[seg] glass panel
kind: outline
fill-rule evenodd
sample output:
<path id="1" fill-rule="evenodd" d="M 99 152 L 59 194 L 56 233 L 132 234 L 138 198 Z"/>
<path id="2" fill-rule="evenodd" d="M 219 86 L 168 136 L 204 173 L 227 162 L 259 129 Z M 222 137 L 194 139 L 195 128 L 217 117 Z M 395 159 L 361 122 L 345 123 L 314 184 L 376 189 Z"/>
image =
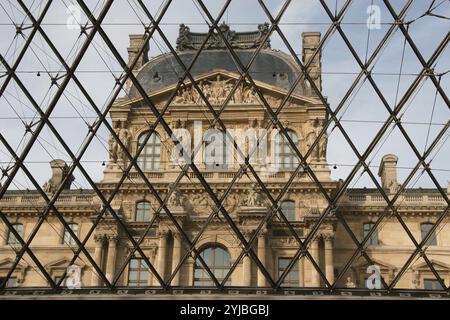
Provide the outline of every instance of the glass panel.
<path id="1" fill-rule="evenodd" d="M 295 202 L 291 201 L 283 201 L 281 204 L 281 209 L 283 213 L 289 221 L 294 221 L 296 220 L 295 209 Z"/>
<path id="2" fill-rule="evenodd" d="M 376 230 L 375 229 L 368 241 L 367 240 L 367 245 L 378 245 L 378 231 Z M 366 237 L 374 226 L 376 224 L 372 223 L 365 223 L 363 226 L 363 234 L 364 238 Z"/>
<path id="3" fill-rule="evenodd" d="M 9 231 L 8 236 L 8 244 L 18 244 L 19 242 L 17 238 L 15 236 L 11 231 Z M 21 224 L 14 224 L 13 227 L 22 238 L 23 236 L 23 225 Z"/>
<path id="4" fill-rule="evenodd" d="M 130 271 L 129 276 L 129 280 L 132 281 L 136 280 L 138 279 L 137 272 L 133 271 Z"/>
<path id="5" fill-rule="evenodd" d="M 156 134 L 151 134 L 153 135 L 149 138 L 145 147 L 139 156 L 138 161 L 139 165 L 143 170 L 147 171 L 159 168 L 160 156 L 161 149 L 160 148 L 161 142 L 159 136 Z M 138 147 L 139 149 L 143 142 L 147 133 L 143 133 L 139 139 Z"/>
<path id="6" fill-rule="evenodd" d="M 228 271 L 230 267 L 230 257 L 228 251 L 220 247 L 213 247 L 215 246 L 204 249 L 199 255 L 204 259 L 212 273 L 213 273 L 219 282 L 223 280 Z M 199 261 L 196 261 L 194 268 L 194 286 L 213 286 L 214 282 L 210 278 L 209 274 L 204 270 Z M 229 285 L 230 283 L 230 279 L 227 283 Z"/>
<path id="7" fill-rule="evenodd" d="M 435 225 L 431 223 L 422 223 L 421 226 L 421 239 L 423 240 L 428 234 L 433 227 Z M 429 245 L 437 245 L 437 241 L 435 233 L 433 231 L 433 233 L 428 240 L 426 244 Z"/>
<path id="8" fill-rule="evenodd" d="M 442 286 L 441 285 L 438 280 L 432 279 L 425 279 L 424 282 L 424 289 L 429 290 L 443 290 Z"/>

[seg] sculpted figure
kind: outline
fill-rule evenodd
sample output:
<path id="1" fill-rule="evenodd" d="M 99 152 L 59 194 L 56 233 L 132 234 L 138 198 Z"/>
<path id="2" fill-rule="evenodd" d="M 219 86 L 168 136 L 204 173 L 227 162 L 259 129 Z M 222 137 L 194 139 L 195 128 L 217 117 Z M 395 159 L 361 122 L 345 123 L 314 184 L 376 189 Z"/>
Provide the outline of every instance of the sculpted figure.
<path id="1" fill-rule="evenodd" d="M 109 155 L 110 163 L 116 163 L 117 161 L 117 143 L 115 139 L 112 134 L 110 134 L 108 142 L 109 148 Z M 118 132 L 115 129 L 116 133 Z"/>
<path id="2" fill-rule="evenodd" d="M 253 186 L 253 187 L 249 189 L 248 194 L 247 202 L 247 206 L 252 207 L 260 206 L 261 204 L 261 203 L 258 191 L 256 191 L 256 186 Z"/>
<path id="3" fill-rule="evenodd" d="M 347 288 L 356 288 L 356 286 L 354 282 L 353 282 L 351 277 L 347 277 L 346 289 Z"/>
<path id="4" fill-rule="evenodd" d="M 109 148 L 110 162 L 115 163 L 117 163 L 119 156 L 119 151 L 120 147 L 119 144 L 112 134 L 110 134 L 109 141 L 108 140 Z M 119 120 L 114 127 L 114 131 L 118 137 L 121 129 L 121 123 Z"/>
<path id="5" fill-rule="evenodd" d="M 322 136 L 322 137 L 319 143 L 319 158 L 324 160 L 326 157 L 326 153 L 328 137 L 326 133 Z"/>
<path id="6" fill-rule="evenodd" d="M 318 129 L 320 133 L 319 123 L 318 125 L 319 120 L 317 119 L 316 119 L 311 122 L 312 127 L 310 127 L 306 136 L 307 147 L 308 151 L 314 143 L 318 135 Z M 317 160 L 319 159 L 319 154 L 320 144 L 316 144 L 316 146 L 312 152 L 311 155 L 312 155 L 312 159 Z"/>
<path id="7" fill-rule="evenodd" d="M 129 131 L 125 126 L 125 124 L 122 124 L 122 128 L 119 129 L 118 136 L 124 147 L 128 150 L 129 150 L 131 139 L 131 135 Z M 116 142 L 117 146 L 117 159 L 123 162 L 124 163 L 128 160 L 125 150 Z"/>
<path id="8" fill-rule="evenodd" d="M 179 29 L 179 35 L 177 41 L 177 50 L 183 50 L 186 48 L 190 41 L 190 28 L 183 24 L 180 24 Z"/>
<path id="9" fill-rule="evenodd" d="M 182 197 L 181 193 L 178 188 L 175 188 L 171 194 L 168 200 L 167 205 L 170 206 L 182 206 Z M 168 190 L 169 193 L 171 188 L 171 187 L 169 187 Z"/>
<path id="10" fill-rule="evenodd" d="M 256 98 L 255 93 L 253 88 L 246 88 L 244 92 L 244 96 L 243 101 L 245 103 L 251 103 L 255 102 Z"/>

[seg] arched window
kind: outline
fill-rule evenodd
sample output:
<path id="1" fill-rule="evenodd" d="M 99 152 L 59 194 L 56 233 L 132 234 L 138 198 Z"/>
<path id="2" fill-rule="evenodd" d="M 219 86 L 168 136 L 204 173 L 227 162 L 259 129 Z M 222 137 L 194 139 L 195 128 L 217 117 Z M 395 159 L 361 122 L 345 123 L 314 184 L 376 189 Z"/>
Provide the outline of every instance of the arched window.
<path id="1" fill-rule="evenodd" d="M 227 169 L 227 165 L 226 140 L 226 135 L 221 131 L 217 129 L 208 129 L 204 135 L 205 149 L 205 168 L 209 170 L 220 169 Z"/>
<path id="2" fill-rule="evenodd" d="M 200 255 L 219 282 L 223 280 L 230 269 L 231 265 L 230 260 L 230 256 L 227 250 L 220 246 L 214 245 L 215 246 L 210 246 L 201 251 Z M 213 281 L 198 259 L 196 259 L 194 267 L 194 286 L 215 286 Z M 226 284 L 228 285 L 231 283 L 229 278 Z"/>
<path id="3" fill-rule="evenodd" d="M 71 236 L 67 228 L 64 229 L 63 242 L 65 244 L 69 244 L 73 245 L 77 243 L 76 242 L 75 239 Z M 75 235 L 77 235 L 78 231 L 78 224 L 76 223 L 68 223 L 69 228 L 70 228 Z"/>
<path id="4" fill-rule="evenodd" d="M 153 133 L 149 138 L 145 146 L 140 154 L 138 158 L 138 164 L 143 171 L 148 171 L 155 170 L 159 169 L 160 165 L 161 145 L 161 140 L 157 133 Z M 138 140 L 138 149 L 141 147 L 148 133 L 146 132 L 141 134 Z"/>
<path id="5" fill-rule="evenodd" d="M 147 221 L 151 220 L 151 216 L 152 210 L 151 205 L 149 202 L 145 201 L 142 201 L 137 203 L 136 208 L 135 221 Z"/>
<path id="6" fill-rule="evenodd" d="M 290 170 L 294 170 L 299 164 L 299 160 L 295 153 L 290 144 L 284 135 L 279 133 L 275 136 L 274 147 L 275 155 L 276 159 L 276 163 L 278 164 L 281 169 Z M 296 133 L 292 131 L 287 131 L 287 133 L 290 138 L 297 147 L 298 149 L 298 138 Z"/>
<path id="7" fill-rule="evenodd" d="M 295 202 L 293 201 L 284 201 L 282 202 L 281 203 L 281 210 L 285 216 L 288 221 L 296 221 L 295 206 Z"/>
<path id="8" fill-rule="evenodd" d="M 19 241 L 15 236 L 12 231 L 9 231 L 8 233 L 7 244 L 11 245 L 12 244 L 19 244 Z M 23 238 L 23 224 L 18 223 L 12 225 L 16 232 Z"/>
<path id="9" fill-rule="evenodd" d="M 428 234 L 433 227 L 435 225 L 432 223 L 422 223 L 421 226 L 421 239 L 423 240 Z M 433 232 L 426 243 L 426 245 L 437 245 L 437 241 L 435 232 L 433 230 Z"/>

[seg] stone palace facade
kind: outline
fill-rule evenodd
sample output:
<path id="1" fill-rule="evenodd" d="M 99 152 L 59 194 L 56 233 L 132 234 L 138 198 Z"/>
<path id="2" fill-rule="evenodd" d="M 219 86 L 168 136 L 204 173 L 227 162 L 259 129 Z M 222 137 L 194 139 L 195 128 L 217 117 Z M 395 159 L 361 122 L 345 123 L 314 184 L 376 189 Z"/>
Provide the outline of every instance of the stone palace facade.
<path id="1" fill-rule="evenodd" d="M 280 200 L 280 207 L 291 228 L 277 214 L 257 229 L 269 210 L 268 200 L 249 171 L 237 178 L 226 199 L 223 207 L 248 241 L 258 231 L 252 249 L 275 282 L 291 261 L 298 249 L 298 242 L 291 232 L 295 231 L 300 239 L 304 239 L 313 228 L 328 204 L 319 187 L 303 169 L 296 173 L 287 192 Z M 175 57 L 168 53 L 148 60 L 148 47 L 139 55 L 144 39 L 142 35 L 130 35 L 129 62 L 138 59 L 133 72 L 157 109 L 161 111 L 168 100 L 175 96 L 163 116 L 172 129 L 182 133 L 178 138 L 194 148 L 197 132 L 202 136 L 194 162 L 219 199 L 229 185 L 241 165 L 235 159 L 239 157 L 235 148 L 207 149 L 221 137 L 205 137 L 213 117 L 191 81 L 187 78 L 179 89 L 174 91 L 183 71 Z M 157 199 L 138 171 L 132 168 L 110 205 L 137 242 L 142 236 L 141 249 L 164 280 L 176 287 L 207 287 L 215 285 L 194 254 L 185 258 L 188 247 L 173 220 L 163 213 L 147 228 L 159 206 Z M 268 287 L 268 281 L 250 256 L 241 257 L 242 245 L 222 214 L 210 219 L 215 204 L 191 169 L 182 176 L 166 205 L 190 240 L 197 240 L 195 248 L 219 280 L 223 280 L 230 267 L 239 259 L 237 266 L 225 284 L 233 286 Z M 326 109 L 307 81 L 303 80 L 290 90 L 301 71 L 289 54 L 271 48 L 268 41 L 254 60 L 248 72 L 274 112 L 288 94 L 292 94 L 278 118 L 302 154 L 306 153 L 328 118 Z M 239 130 L 266 128 L 269 120 L 260 98 L 248 82 L 240 82 L 240 75 L 231 56 L 217 35 L 213 34 L 191 70 L 194 80 L 217 113 L 227 98 L 227 104 L 219 116 L 236 140 L 242 137 Z M 163 200 L 179 175 L 183 164 L 173 161 L 177 156 L 169 136 L 160 123 L 151 135 L 146 134 L 156 119 L 137 88 L 129 81 L 126 96 L 116 100 L 110 111 L 112 125 L 120 140 L 132 156 L 141 148 L 137 164 Z M 333 283 L 355 251 L 356 245 L 336 215 L 343 217 L 358 241 L 362 240 L 386 208 L 386 203 L 378 189 L 347 189 L 332 212 L 325 217 L 308 246 L 309 252 L 328 281 Z M 41 214 L 47 205 L 37 190 L 10 190 L 0 201 L 0 209 L 25 241 L 40 223 L 40 228 L 29 247 L 53 279 L 60 280 L 78 247 L 72 237 L 54 214 L 41 222 Z M 137 251 L 133 253 L 130 239 L 117 220 L 107 213 L 90 236 L 85 247 L 110 281 L 117 280 L 116 286 L 151 287 L 160 285 Z M 413 252 L 415 248 L 395 216 L 388 214 L 365 245 L 365 252 L 380 269 L 381 275 L 389 285 Z M 437 190 L 409 189 L 398 198 L 398 211 L 418 243 L 446 208 L 446 203 Z M 297 168 L 298 161 L 285 138 L 278 138 L 268 129 L 267 153 L 276 156 L 266 160 L 257 154 L 254 168 L 275 199 Z M 72 190 L 70 177 L 55 205 L 73 231 L 83 242 L 102 208 L 102 202 L 94 190 Z M 450 285 L 450 226 L 444 223 L 429 240 L 426 254 L 446 285 Z M 105 167 L 103 179 L 95 185 L 107 199 L 113 193 L 129 162 L 126 151 L 111 137 L 109 162 Z M 332 196 L 343 182 L 330 179 L 330 165 L 327 161 L 327 137 L 325 133 L 307 161 L 326 192 Z M 439 289 L 440 285 L 423 259 L 419 257 L 407 268 L 395 288 Z M 223 30 L 239 58 L 246 64 L 267 33 L 267 25 L 261 25 L 256 32 L 237 33 L 222 25 Z M 286 287 L 325 287 L 324 280 L 308 258 L 304 256 L 296 262 L 282 285 Z M 6 283 L 6 287 L 47 287 L 47 282 L 26 253 Z M 21 246 L 3 222 L 0 226 L 0 278 L 5 278 L 16 258 L 15 250 Z M 176 46 L 179 57 L 187 67 L 207 34 L 192 32 L 182 24 Z M 364 288 L 369 263 L 360 255 L 339 278 L 338 287 Z M 379 165 L 379 182 L 390 197 L 399 189 L 396 155 L 385 155 Z M 86 287 L 103 286 L 102 280 L 82 253 L 75 263 L 81 270 L 81 286 Z M 52 177 L 44 187 L 49 196 L 59 188 L 67 170 L 65 162 L 57 160 L 51 163 Z M 308 61 L 320 43 L 320 33 L 303 33 L 303 61 Z M 312 61 L 310 72 L 315 85 L 321 90 L 321 61 L 319 52 Z M 277 170 L 262 174 L 269 161 L 278 161 Z M 123 263 L 131 253 L 133 257 L 129 263 Z"/>

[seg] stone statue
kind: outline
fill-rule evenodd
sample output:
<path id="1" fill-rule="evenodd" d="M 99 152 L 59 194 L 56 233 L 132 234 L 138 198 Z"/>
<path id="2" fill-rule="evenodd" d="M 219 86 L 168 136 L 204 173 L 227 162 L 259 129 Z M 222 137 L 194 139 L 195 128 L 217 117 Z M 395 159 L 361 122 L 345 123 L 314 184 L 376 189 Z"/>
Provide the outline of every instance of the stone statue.
<path id="1" fill-rule="evenodd" d="M 175 188 L 169 197 L 167 204 L 168 206 L 177 207 L 182 206 L 182 197 L 181 193 L 177 187 L 175 187 Z M 170 192 L 171 186 L 168 189 L 168 193 Z"/>
<path id="2" fill-rule="evenodd" d="M 246 203 L 246 205 L 250 207 L 254 207 L 261 206 L 262 204 L 260 199 L 260 195 L 258 191 L 256 190 L 256 186 L 252 186 L 248 191 L 248 195 Z"/>
<path id="3" fill-rule="evenodd" d="M 117 156 L 116 143 L 115 139 L 112 134 L 110 134 L 108 142 L 109 148 L 109 162 L 112 163 L 116 163 L 117 161 Z"/>
<path id="4" fill-rule="evenodd" d="M 269 30 L 269 25 L 267 22 L 259 25 L 258 24 L 259 39 L 257 40 L 262 41 L 267 34 L 268 34 Z M 270 46 L 270 36 L 267 40 L 268 44 L 267 42 L 263 47 L 264 48 Z"/>
<path id="5" fill-rule="evenodd" d="M 60 188 L 62 183 L 64 183 L 63 189 L 70 189 L 71 183 L 75 180 L 72 175 L 64 182 L 64 179 L 68 176 L 69 168 L 64 160 L 57 159 L 50 162 L 50 164 L 52 171 L 52 175 L 50 179 L 43 185 L 44 192 L 49 193 L 54 193 Z"/>
<path id="6" fill-rule="evenodd" d="M 326 158 L 326 154 L 328 138 L 327 133 L 324 133 L 324 134 L 321 139 L 319 143 L 319 157 L 321 160 L 325 160 Z"/>
<path id="7" fill-rule="evenodd" d="M 116 140 L 112 134 L 110 134 L 109 141 L 109 148 L 110 162 L 113 163 L 117 163 L 118 157 L 118 150 L 120 147 Z M 120 121 L 118 121 L 114 128 L 114 132 L 118 135 L 120 130 L 120 125 L 121 127 Z"/>
<path id="8" fill-rule="evenodd" d="M 250 88 L 248 87 L 244 89 L 243 100 L 244 103 L 252 103 L 256 102 L 256 98 L 255 93 L 253 88 Z"/>
<path id="9" fill-rule="evenodd" d="M 179 29 L 179 34 L 178 38 L 176 42 L 177 46 L 177 50 L 184 50 L 189 43 L 190 41 L 190 35 L 189 37 L 190 32 L 190 28 L 183 24 L 180 24 Z"/>
<path id="10" fill-rule="evenodd" d="M 121 142 L 126 149 L 129 150 L 130 145 L 131 141 L 131 135 L 128 129 L 126 128 L 124 123 L 122 123 L 122 127 L 119 129 L 118 133 L 118 137 Z M 117 159 L 123 163 L 127 163 L 126 162 L 128 158 L 124 149 L 116 142 L 117 146 Z"/>
<path id="11" fill-rule="evenodd" d="M 208 99 L 210 99 L 212 93 L 211 90 L 211 86 L 206 81 L 202 81 L 202 84 L 201 82 L 200 87 L 204 96 Z M 197 101 L 198 103 L 202 101 L 201 97 L 199 95 L 199 100 Z"/>
<path id="12" fill-rule="evenodd" d="M 356 286 L 354 282 L 353 282 L 351 277 L 349 277 L 351 276 L 347 277 L 346 288 L 356 288 Z"/>
<path id="13" fill-rule="evenodd" d="M 241 82 L 238 86 L 238 87 L 235 91 L 234 97 L 235 103 L 241 103 L 243 102 L 244 88 L 244 83 Z"/>
<path id="14" fill-rule="evenodd" d="M 311 121 L 311 126 L 307 133 L 306 138 L 306 143 L 308 150 L 309 150 L 314 143 L 317 138 L 320 131 L 320 128 L 319 121 L 316 117 L 316 119 Z M 312 150 L 311 155 L 311 159 L 315 160 L 319 160 L 320 150 L 320 143 L 315 146 L 314 150 Z M 326 150 L 326 145 L 325 148 Z"/>

